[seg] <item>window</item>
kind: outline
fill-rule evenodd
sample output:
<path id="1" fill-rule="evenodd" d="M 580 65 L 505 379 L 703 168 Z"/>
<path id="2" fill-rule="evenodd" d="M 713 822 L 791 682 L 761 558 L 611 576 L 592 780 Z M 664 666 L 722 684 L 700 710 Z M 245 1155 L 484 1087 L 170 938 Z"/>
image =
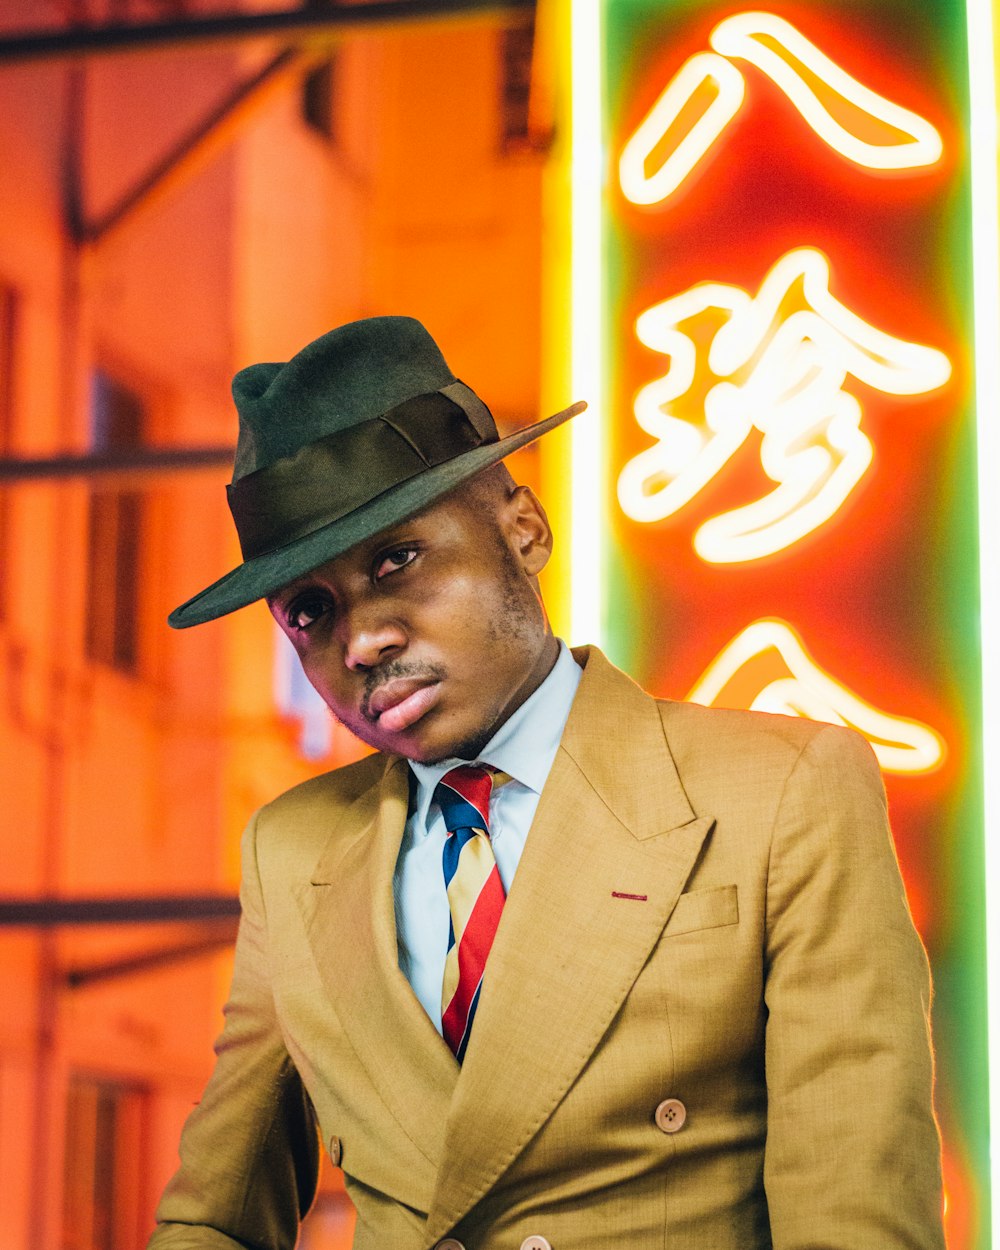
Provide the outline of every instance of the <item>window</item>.
<path id="1" fill-rule="evenodd" d="M 500 146 L 503 154 L 529 150 L 534 146 L 530 122 L 530 103 L 534 33 L 534 27 L 531 23 L 503 29 L 500 36 L 500 115 L 501 123 Z"/>
<path id="2" fill-rule="evenodd" d="M 143 1202 L 147 1109 L 147 1095 L 141 1087 L 79 1073 L 71 1074 L 68 1093 L 63 1174 L 64 1179 L 61 1250 L 132 1250 L 143 1242 Z"/>
<path id="3" fill-rule="evenodd" d="M 307 74 L 302 82 L 302 116 L 307 125 L 331 143 L 336 143 L 335 87 L 336 77 L 336 57 L 331 58 Z"/>
<path id="4" fill-rule="evenodd" d="M 131 674 L 138 668 L 141 573 L 140 562 L 145 517 L 143 496 L 139 491 L 115 486 L 96 486 L 91 494 L 88 533 L 88 563 L 86 647 L 87 657 Z M 143 444 L 146 420 L 145 406 L 137 394 L 105 372 L 94 373 L 91 392 L 92 442 L 93 451 L 110 455 L 134 450 Z"/>
<path id="5" fill-rule="evenodd" d="M 16 289 L 0 281 L 0 458 L 11 455 L 13 451 L 14 392 L 18 301 Z M 0 567 L 6 566 L 9 558 L 11 538 L 10 507 L 10 488 L 0 487 Z M 0 622 L 8 615 L 7 599 L 9 578 L 0 577 Z"/>
<path id="6" fill-rule="evenodd" d="M 337 140 L 336 87 L 337 71 L 336 52 L 331 52 L 330 57 L 307 74 L 303 79 L 301 93 L 301 115 L 307 126 L 333 145 Z M 303 0 L 303 8 L 308 11 L 326 10 L 336 7 L 340 0 Z"/>

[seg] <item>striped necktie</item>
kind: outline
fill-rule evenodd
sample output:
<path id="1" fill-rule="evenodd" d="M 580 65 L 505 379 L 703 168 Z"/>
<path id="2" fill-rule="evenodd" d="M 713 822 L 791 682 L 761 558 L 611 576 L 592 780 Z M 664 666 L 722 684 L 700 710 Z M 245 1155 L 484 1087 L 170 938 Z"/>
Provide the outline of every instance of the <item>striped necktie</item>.
<path id="1" fill-rule="evenodd" d="M 449 940 L 442 990 L 442 1034 L 459 1062 L 463 1061 L 480 995 L 485 966 L 506 897 L 489 838 L 489 801 L 495 781 L 494 771 L 481 765 L 462 765 L 447 772 L 435 789 L 434 796 L 442 811 L 448 832 L 443 851 L 443 869 L 451 916 Z"/>

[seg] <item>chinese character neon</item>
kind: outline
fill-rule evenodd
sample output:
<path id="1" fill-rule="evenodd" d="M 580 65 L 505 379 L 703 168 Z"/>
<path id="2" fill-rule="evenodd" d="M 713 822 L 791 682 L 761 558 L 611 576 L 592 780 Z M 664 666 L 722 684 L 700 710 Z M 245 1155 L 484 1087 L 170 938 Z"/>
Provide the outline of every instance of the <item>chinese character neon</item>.
<path id="1" fill-rule="evenodd" d="M 691 57 L 670 82 L 624 147 L 619 163 L 619 174 L 622 191 L 631 202 L 644 205 L 656 204 L 668 198 L 701 160 L 740 108 L 745 95 L 745 81 L 739 70 L 723 57 L 711 52 L 700 52 Z M 668 146 L 667 139 L 682 113 L 691 118 L 682 135 Z M 655 158 L 661 146 L 667 146 L 670 153 L 658 162 Z M 698 98 L 702 108 L 695 118 L 689 107 Z"/>
<path id="2" fill-rule="evenodd" d="M 729 58 L 747 61 L 769 77 L 791 102 L 814 132 L 831 148 L 855 164 L 872 169 L 909 169 L 933 165 L 944 150 L 939 132 L 925 118 L 879 95 L 847 73 L 789 22 L 769 13 L 749 12 L 730 16 L 713 29 L 709 39 L 713 52 L 697 52 L 681 67 L 625 145 L 619 163 L 620 186 L 630 202 L 651 206 L 668 198 L 708 152 L 744 103 L 745 79 Z"/>
<path id="3" fill-rule="evenodd" d="M 868 739 L 881 767 L 890 773 L 926 773 L 940 766 L 945 754 L 945 742 L 934 730 L 918 721 L 890 714 L 871 705 L 816 664 L 789 623 L 776 619 L 762 619 L 751 624 L 722 648 L 687 698 L 707 706 L 738 707 L 792 715 L 852 727 Z"/>
<path id="4" fill-rule="evenodd" d="M 849 376 L 886 395 L 921 395 L 945 384 L 952 370 L 947 357 L 936 349 L 895 338 L 865 322 L 829 293 L 830 265 L 817 249 L 801 248 L 787 253 L 772 267 L 755 297 L 733 284 L 701 283 L 644 311 L 635 322 L 640 342 L 670 358 L 668 372 L 640 390 L 633 405 L 637 423 L 657 441 L 625 464 L 618 481 L 618 499 L 626 515 L 640 522 L 663 521 L 695 497 L 720 471 L 756 427 L 761 435 L 760 462 L 776 488 L 760 499 L 707 520 L 695 533 L 694 548 L 707 563 L 733 563 L 758 559 L 786 548 L 824 524 L 838 510 L 872 462 L 872 444 L 860 427 L 863 412 L 858 400 L 843 389 Z"/>

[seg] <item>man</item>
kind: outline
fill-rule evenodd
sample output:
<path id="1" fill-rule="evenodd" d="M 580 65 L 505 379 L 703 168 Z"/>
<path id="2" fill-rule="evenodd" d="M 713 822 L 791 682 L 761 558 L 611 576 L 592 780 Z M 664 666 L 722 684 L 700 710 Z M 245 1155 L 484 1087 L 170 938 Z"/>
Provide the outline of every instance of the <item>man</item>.
<path id="1" fill-rule="evenodd" d="M 333 330 L 286 364 L 252 366 L 233 381 L 241 428 L 230 499 L 245 563 L 171 615 L 184 628 L 264 597 L 333 713 L 380 753 L 291 790 L 254 816 L 244 840 L 243 911 L 232 991 L 213 1078 L 182 1136 L 182 1165 L 161 1202 L 153 1247 L 291 1247 L 315 1186 L 317 1135 L 343 1170 L 358 1213 L 357 1250 L 601 1250 L 620 1246 L 693 1250 L 926 1250 L 942 1248 L 939 1146 L 932 1112 L 926 959 L 909 917 L 886 823 L 884 792 L 868 745 L 847 731 L 802 720 L 653 701 L 592 648 L 571 653 L 550 634 L 537 587 L 553 541 L 542 506 L 499 464 L 503 456 L 578 412 L 575 407 L 501 440 L 483 403 L 453 376 L 423 327 L 407 318 L 376 318 Z"/>

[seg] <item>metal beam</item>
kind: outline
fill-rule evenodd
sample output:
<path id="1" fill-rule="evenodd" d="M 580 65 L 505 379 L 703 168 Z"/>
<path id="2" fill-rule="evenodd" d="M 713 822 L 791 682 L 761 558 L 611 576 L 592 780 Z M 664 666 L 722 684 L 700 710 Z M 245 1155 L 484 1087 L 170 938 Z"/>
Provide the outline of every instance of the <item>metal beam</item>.
<path id="1" fill-rule="evenodd" d="M 321 51 L 290 48 L 282 51 L 257 72 L 233 89 L 229 95 L 174 145 L 105 212 L 95 221 L 83 223 L 79 230 L 79 242 L 98 245 L 142 210 L 152 207 L 189 179 L 236 137 L 242 125 L 260 108 L 283 89 L 290 79 L 313 66 L 322 56 Z"/>
<path id="2" fill-rule="evenodd" d="M 0 898 L 0 928 L 49 928 L 59 926 L 111 925 L 218 920 L 238 918 L 241 912 L 237 896 L 208 894 L 200 894 L 169 896 L 142 895 L 99 898 L 67 898 L 47 897 L 28 899 Z"/>
<path id="3" fill-rule="evenodd" d="M 73 455 L 34 459 L 0 458 L 0 486 L 24 482 L 74 478 L 97 479 L 131 479 L 135 477 L 195 470 L 231 468 L 234 457 L 233 447 L 210 446 L 174 448 L 145 448 L 111 454 Z"/>
<path id="4" fill-rule="evenodd" d="M 228 923 L 224 930 L 185 942 L 160 946 L 117 959 L 87 965 L 73 966 L 64 970 L 61 975 L 63 981 L 69 989 L 76 989 L 91 984 L 123 979 L 190 959 L 203 956 L 233 945 L 236 935 L 236 926 Z"/>
<path id="5" fill-rule="evenodd" d="M 380 0 L 374 3 L 346 4 L 327 9 L 315 8 L 196 17 L 167 22 L 120 24 L 54 30 L 34 30 L 0 40 L 0 66 L 48 62 L 59 60 L 229 43 L 270 36 L 293 42 L 312 41 L 328 44 L 350 34 L 444 19 L 527 19 L 535 11 L 535 0 Z"/>

